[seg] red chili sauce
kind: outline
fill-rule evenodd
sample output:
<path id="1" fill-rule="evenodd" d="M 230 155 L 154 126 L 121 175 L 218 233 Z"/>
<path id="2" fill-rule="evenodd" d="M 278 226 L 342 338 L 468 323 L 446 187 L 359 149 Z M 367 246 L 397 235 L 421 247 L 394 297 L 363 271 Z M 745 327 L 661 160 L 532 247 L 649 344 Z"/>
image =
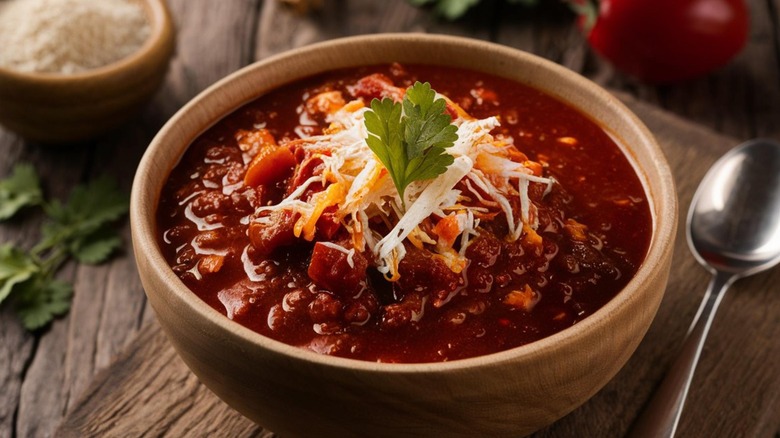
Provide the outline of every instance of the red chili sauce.
<path id="1" fill-rule="evenodd" d="M 533 342 L 574 325 L 603 306 L 628 283 L 645 257 L 652 231 L 648 201 L 634 169 L 611 138 L 587 116 L 543 93 L 513 81 L 481 73 L 442 67 L 393 64 L 335 71 L 298 81 L 268 93 L 224 118 L 194 141 L 172 173 L 163 190 L 157 214 L 159 244 L 172 269 L 198 297 L 229 318 L 267 337 L 321 353 L 370 361 L 415 363 L 453 360 L 494 353 Z M 475 118 L 498 116 L 502 124 L 491 134 L 511 141 L 528 159 L 541 164 L 543 175 L 557 181 L 545 194 L 545 185 L 531 182 L 528 192 L 538 212 L 537 236 L 526 233 L 514 242 L 507 239 L 507 224 L 499 210 L 493 221 L 483 220 L 466 248 L 467 268 L 458 274 L 425 251 L 405 242 L 407 253 L 399 265 L 400 279 L 391 283 L 376 270 L 370 254 L 357 253 L 349 265 L 345 254 L 291 235 L 295 217 L 277 216 L 271 228 L 249 231 L 257 208 L 280 202 L 300 181 L 301 166 L 313 167 L 294 146 L 298 137 L 320 134 L 329 127 L 322 114 L 312 110 L 310 98 L 324 91 L 340 91 L 345 101 L 360 99 L 367 105 L 373 97 L 383 96 L 383 86 L 377 78 L 405 89 L 417 80 L 429 83 Z M 255 187 L 245 184 L 248 163 L 264 141 L 288 149 L 271 176 Z M 317 239 L 345 243 L 344 228 L 330 208 L 317 223 Z"/>

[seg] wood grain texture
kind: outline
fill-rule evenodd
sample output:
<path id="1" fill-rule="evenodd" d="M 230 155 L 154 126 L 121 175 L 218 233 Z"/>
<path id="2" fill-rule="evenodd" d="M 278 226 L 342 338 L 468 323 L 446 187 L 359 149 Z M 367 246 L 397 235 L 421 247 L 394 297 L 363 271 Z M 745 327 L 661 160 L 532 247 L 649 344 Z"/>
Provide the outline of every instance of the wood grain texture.
<path id="1" fill-rule="evenodd" d="M 92 385 L 77 409 L 68 416 L 70 423 L 60 428 L 58 436 L 65 437 L 104 436 L 108 437 L 141 436 L 209 436 L 213 435 L 250 437 L 263 435 L 258 427 L 235 412 L 209 392 L 186 368 L 168 342 L 157 323 L 153 322 L 145 327 L 139 334 L 137 338 L 116 360 L 123 366 L 108 369 L 97 375 L 95 382 L 101 383 Z M 145 419 L 139 423 L 138 418 Z"/>
<path id="2" fill-rule="evenodd" d="M 204 0 L 168 0 L 178 28 L 177 51 L 164 86 L 142 115 L 108 137 L 63 151 L 28 143 L 0 127 L 0 176 L 6 176 L 16 161 L 32 162 L 44 177 L 46 193 L 61 198 L 75 185 L 105 171 L 116 175 L 128 189 L 136 164 L 153 134 L 179 107 L 205 87 L 248 62 L 312 42 L 358 33 L 395 32 L 449 33 L 491 40 L 550 58 L 602 84 L 736 139 L 762 135 L 780 140 L 780 0 L 748 0 L 753 24 L 749 43 L 735 61 L 714 74 L 683 84 L 658 87 L 643 85 L 620 74 L 593 54 L 571 24 L 571 17 L 550 1 L 533 12 L 513 5 L 482 5 L 457 23 L 442 22 L 400 0 L 325 0 L 323 9 L 306 16 L 296 15 L 274 0 L 211 2 Z M 0 437 L 50 436 L 69 406 L 78 406 L 79 391 L 137 335 L 139 328 L 153 323 L 128 252 L 99 268 L 67 268 L 61 275 L 76 281 L 76 293 L 85 295 L 74 303 L 74 310 L 41 333 L 26 334 L 7 305 L 0 312 Z M 730 425 L 728 414 L 741 396 L 757 389 L 755 403 L 777 403 L 780 386 L 769 379 L 752 380 L 743 367 L 777 368 L 777 297 L 776 272 L 740 282 L 725 299 L 714 326 L 694 385 L 711 384 L 704 392 L 691 394 L 691 405 L 708 406 L 689 413 L 698 419 L 682 425 L 684 436 L 700 436 L 697 428 L 704 423 L 725 427 L 712 436 L 772 437 L 779 431 L 780 409 L 746 416 L 747 424 Z M 644 397 L 651 392 L 671 357 L 668 350 L 678 347 L 703 290 L 707 275 L 678 244 L 677 252 L 687 276 L 673 279 L 660 311 L 676 310 L 676 315 L 658 319 L 626 371 L 647 356 L 657 358 L 656 365 L 629 388 Z M 650 126 L 660 138 L 675 123 L 685 126 L 672 132 L 683 149 L 671 161 L 677 174 L 699 171 L 732 144 L 721 136 L 703 137 L 675 118 L 658 118 L 661 122 Z M 39 221 L 32 211 L 17 220 L 0 224 L 0 242 L 13 241 L 27 246 L 37 238 Z M 624 408 L 612 403 L 614 412 L 582 409 L 589 416 L 614 428 L 605 435 L 620 436 L 628 427 L 626 415 L 632 416 L 638 408 Z M 237 436 L 257 436 L 261 433 L 232 412 L 230 431 Z M 687 207 L 696 179 L 678 179 L 682 209 Z M 597 396 L 618 400 L 623 373 Z M 174 431 L 193 431 L 186 424 L 198 424 L 199 416 L 182 415 Z M 573 432 L 578 422 L 568 417 L 555 425 Z M 773 355 L 749 355 L 744 349 L 767 351 Z M 93 308 L 87 297 L 94 297 L 102 306 Z M 212 417 L 206 414 L 202 423 L 215 424 Z M 741 293 L 760 288 L 764 293 Z"/>

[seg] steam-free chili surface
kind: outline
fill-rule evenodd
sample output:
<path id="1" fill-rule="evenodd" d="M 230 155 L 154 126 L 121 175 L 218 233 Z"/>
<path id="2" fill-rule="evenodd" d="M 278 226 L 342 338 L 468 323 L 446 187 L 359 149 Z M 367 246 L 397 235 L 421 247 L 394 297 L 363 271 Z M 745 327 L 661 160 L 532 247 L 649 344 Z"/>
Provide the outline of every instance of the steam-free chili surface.
<path id="1" fill-rule="evenodd" d="M 475 72 L 441 67 L 410 65 L 365 67 L 331 72 L 291 84 L 263 96 L 223 119 L 193 142 L 163 189 L 158 211 L 159 244 L 173 270 L 198 297 L 233 320 L 267 337 L 326 354 L 382 362 L 432 362 L 479 356 L 527 344 L 572 326 L 603 306 L 623 288 L 640 266 L 649 244 L 651 224 L 648 201 L 633 168 L 610 137 L 588 117 L 541 92 L 509 80 Z M 327 248 L 302 239 L 275 243 L 269 253 L 255 249 L 250 241 L 248 219 L 258 207 L 279 202 L 289 191 L 295 166 L 300 166 L 300 157 L 282 158 L 272 182 L 249 188 L 244 182 L 248 162 L 239 140 L 249 135 L 268 136 L 283 146 L 300 137 L 322 133 L 329 123 L 306 109 L 307 100 L 323 91 L 340 91 L 347 101 L 358 97 L 367 103 L 377 91 L 360 79 L 376 73 L 383 74 L 399 87 L 407 87 L 416 80 L 425 81 L 476 118 L 499 116 L 502 124 L 492 134 L 513 139 L 515 147 L 531 160 L 544 164 L 544 175 L 557 181 L 546 194 L 543 185 L 532 183 L 529 192 L 538 209 L 540 248 L 533 248 L 525 237 L 512 242 L 506 239 L 506 226 L 500 221 L 483 221 L 465 252 L 470 264 L 459 275 L 411 245 L 402 263 L 403 273 L 398 281 L 390 283 L 371 265 L 370 257 L 357 257 L 351 270 L 364 270 L 363 281 L 356 289 L 342 254 L 336 251 L 318 255 L 319 269 L 342 269 L 344 276 L 314 283 L 309 274 L 313 250 L 328 252 Z M 333 242 L 341 237 L 339 224 L 331 222 L 327 234 Z M 518 307 L 510 297 L 514 291 L 532 302 Z M 293 219 L 277 217 L 279 224 Z"/>

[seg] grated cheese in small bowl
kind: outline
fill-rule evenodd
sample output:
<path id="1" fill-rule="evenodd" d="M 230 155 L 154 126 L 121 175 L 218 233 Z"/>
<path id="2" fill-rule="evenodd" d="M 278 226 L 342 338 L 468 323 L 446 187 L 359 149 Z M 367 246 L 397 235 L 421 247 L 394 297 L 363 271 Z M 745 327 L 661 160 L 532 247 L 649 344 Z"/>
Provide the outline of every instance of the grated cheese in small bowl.
<path id="1" fill-rule="evenodd" d="M 105 66 L 135 53 L 151 35 L 150 25 L 140 4 L 127 0 L 11 0 L 0 3 L 0 39 L 5 47 L 0 52 L 0 67 L 11 69 L 21 72 L 73 74 Z"/>

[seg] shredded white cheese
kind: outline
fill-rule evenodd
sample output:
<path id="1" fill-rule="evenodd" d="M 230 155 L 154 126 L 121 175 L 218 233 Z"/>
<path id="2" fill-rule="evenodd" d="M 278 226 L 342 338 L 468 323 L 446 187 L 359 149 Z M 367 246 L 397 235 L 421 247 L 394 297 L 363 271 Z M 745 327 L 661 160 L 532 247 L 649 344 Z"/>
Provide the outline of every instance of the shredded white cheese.
<path id="1" fill-rule="evenodd" d="M 389 258 L 392 252 L 403 245 L 403 241 L 414 228 L 418 226 L 421 222 L 432 214 L 434 210 L 441 208 L 440 200 L 471 170 L 473 164 L 467 156 L 459 156 L 447 169 L 445 173 L 430 181 L 426 188 L 413 203 L 391 231 L 381 240 L 373 250 L 374 254 L 387 266 Z"/>
<path id="2" fill-rule="evenodd" d="M 453 121 L 458 127 L 458 141 L 445 151 L 454 156 L 454 161 L 445 172 L 434 179 L 414 182 L 406 188 L 407 200 L 402 201 L 387 171 L 369 148 L 365 140 L 368 135 L 364 123 L 365 108 L 349 110 L 347 106 L 327 116 L 336 132 L 305 138 L 299 147 L 323 160 L 323 172 L 307 180 L 279 204 L 260 207 L 257 211 L 284 210 L 299 214 L 295 230 L 314 224 L 324 205 L 337 205 L 339 220 L 352 236 L 353 247 L 349 249 L 331 242 L 318 242 L 346 254 L 351 267 L 355 250 L 373 255 L 377 269 L 391 279 L 397 278 L 398 264 L 406 255 L 405 240 L 429 245 L 454 272 L 461 272 L 466 268 L 465 252 L 471 239 L 478 234 L 480 215 L 495 211 L 502 212 L 510 231 L 508 239 L 515 240 L 521 236 L 525 225 L 535 230 L 538 224 L 535 208 L 527 194 L 531 182 L 546 184 L 548 193 L 554 180 L 536 175 L 522 163 L 512 160 L 509 148 L 513 148 L 509 142 L 495 138 L 489 133 L 500 124 L 496 116 L 478 120 L 463 116 Z M 441 243 L 420 228 L 422 223 L 432 217 L 442 219 L 451 215 L 456 222 L 457 235 L 453 237 L 460 247 L 456 250 Z M 342 190 L 322 191 L 304 201 L 301 197 L 315 181 L 326 187 L 339 184 Z M 513 209 L 511 199 L 519 203 L 519 218 Z M 466 193 L 456 187 L 461 181 Z M 256 221 L 269 220 L 258 214 Z M 405 203 L 408 209 L 404 212 L 400 206 Z"/>

